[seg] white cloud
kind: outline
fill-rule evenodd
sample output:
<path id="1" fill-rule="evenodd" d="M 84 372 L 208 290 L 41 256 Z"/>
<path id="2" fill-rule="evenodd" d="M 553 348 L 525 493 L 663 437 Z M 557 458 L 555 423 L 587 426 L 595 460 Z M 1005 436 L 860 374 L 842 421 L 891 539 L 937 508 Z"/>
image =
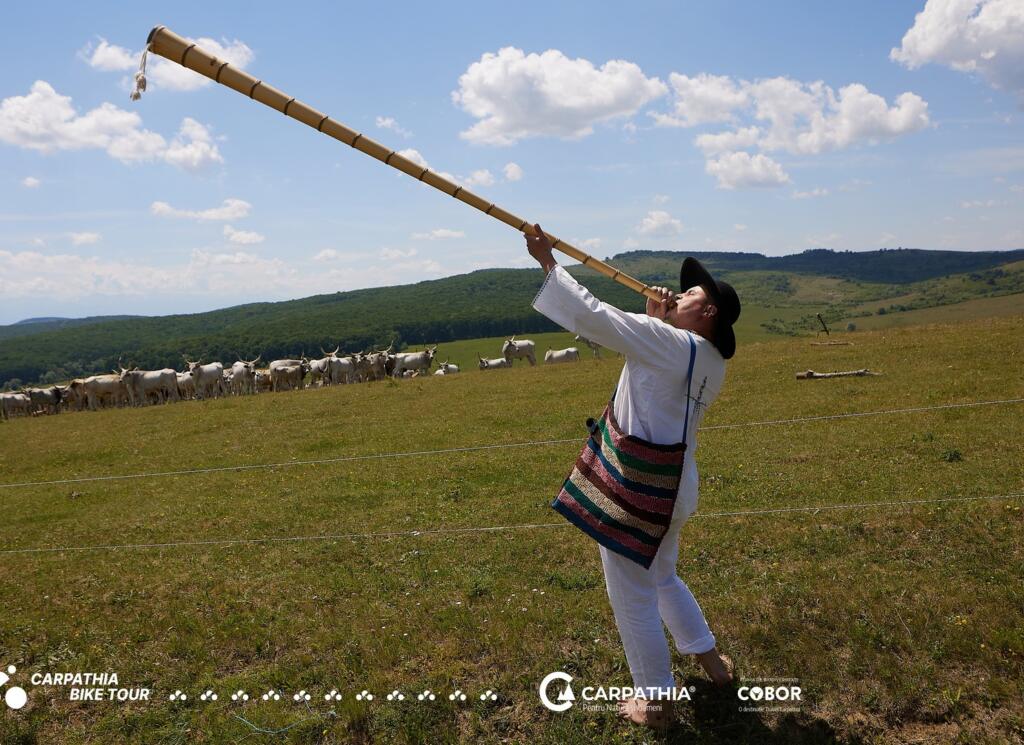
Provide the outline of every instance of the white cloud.
<path id="1" fill-rule="evenodd" d="M 166 161 L 187 170 L 199 170 L 213 163 L 222 163 L 223 160 L 206 127 L 193 119 L 187 117 L 183 120 L 179 133 L 162 156 Z"/>
<path id="2" fill-rule="evenodd" d="M 623 241 L 623 248 L 628 250 L 637 248 L 640 244 L 639 241 L 632 238 L 628 238 Z"/>
<path id="3" fill-rule="evenodd" d="M 60 95 L 46 81 L 36 81 L 27 96 L 11 96 L 0 101 L 0 142 L 45 153 L 69 150 L 100 149 L 123 163 L 145 162 L 161 160 L 188 170 L 195 170 L 223 160 L 206 127 L 190 118 L 184 118 L 179 132 L 169 145 L 160 134 L 143 129 L 140 115 L 119 108 L 107 102 L 79 116 L 74 108 L 70 97 Z"/>
<path id="4" fill-rule="evenodd" d="M 41 185 L 41 181 L 38 177 L 28 176 L 21 180 L 22 186 L 32 189 L 37 188 Z"/>
<path id="5" fill-rule="evenodd" d="M 72 232 L 67 234 L 73 245 L 84 245 L 97 243 L 101 238 L 100 234 L 93 232 Z"/>
<path id="6" fill-rule="evenodd" d="M 1024 185 L 1018 184 L 1012 184 L 1009 188 L 1012 192 L 1019 193 L 1024 193 Z"/>
<path id="7" fill-rule="evenodd" d="M 232 243 L 244 245 L 248 245 L 260 243 L 265 240 L 265 236 L 253 231 L 236 230 L 232 225 L 225 225 L 223 229 L 224 236 Z"/>
<path id="8" fill-rule="evenodd" d="M 656 194 L 652 199 L 653 203 L 659 205 L 663 205 L 670 201 L 669 195 L 661 194 Z"/>
<path id="9" fill-rule="evenodd" d="M 992 199 L 987 200 L 963 200 L 960 205 L 962 209 L 985 208 L 990 208 L 998 206 L 1002 206 L 1005 202 Z"/>
<path id="10" fill-rule="evenodd" d="M 434 240 L 455 239 L 465 237 L 465 232 L 443 228 L 439 228 L 428 232 L 412 233 L 411 238 L 418 240 Z"/>
<path id="11" fill-rule="evenodd" d="M 741 232 L 746 231 L 748 226 L 744 224 L 738 223 L 737 223 L 733 226 L 735 231 Z"/>
<path id="12" fill-rule="evenodd" d="M 573 238 L 568 242 L 582 249 L 589 251 L 595 251 L 600 248 L 603 242 L 601 238 L 589 238 L 585 239 Z"/>
<path id="13" fill-rule="evenodd" d="M 135 55 L 128 49 L 108 43 L 106 39 L 100 38 L 99 42 L 94 48 L 90 45 L 84 49 L 82 55 L 93 68 L 103 71 L 126 71 L 138 67 L 140 59 L 139 55 Z"/>
<path id="14" fill-rule="evenodd" d="M 150 209 L 152 214 L 163 217 L 184 218 L 205 221 L 220 221 L 241 219 L 249 215 L 252 206 L 247 202 L 236 198 L 230 198 L 224 200 L 221 206 L 202 210 L 184 210 L 175 208 L 163 201 L 152 202 Z"/>
<path id="15" fill-rule="evenodd" d="M 957 71 L 977 74 L 995 88 L 1014 92 L 1024 99 L 1024 5 L 1018 0 L 928 0 L 923 10 L 915 16 L 914 24 L 903 36 L 900 47 L 891 49 L 890 58 L 912 69 L 931 63 L 946 65 Z"/>
<path id="16" fill-rule="evenodd" d="M 132 262 L 121 262 L 72 254 L 43 254 L 35 251 L 11 252 L 0 250 L 0 293 L 10 297 L 38 297 L 42 295 L 59 300 L 75 300 L 100 296 L 131 296 L 145 298 L 162 294 L 181 294 L 237 295 L 240 286 L 248 293 L 297 288 L 308 281 L 279 259 L 264 259 L 243 252 L 227 253 L 193 250 L 187 262 L 181 264 L 155 266 Z"/>
<path id="17" fill-rule="evenodd" d="M 470 186 L 489 186 L 495 184 L 495 179 L 493 175 L 489 170 L 481 169 L 472 172 L 464 181 L 465 185 Z"/>
<path id="18" fill-rule="evenodd" d="M 405 250 L 383 247 L 379 253 L 380 257 L 387 260 L 394 260 L 411 258 L 417 254 L 417 248 L 412 248 Z"/>
<path id="19" fill-rule="evenodd" d="M 674 105 L 672 113 L 668 114 L 654 112 L 649 113 L 658 126 L 688 127 L 709 123 L 732 121 L 734 117 L 734 111 L 747 103 L 749 94 L 742 84 L 738 84 L 727 76 L 718 76 L 702 73 L 692 77 L 677 73 L 670 73 L 669 80 L 673 91 Z"/>
<path id="20" fill-rule="evenodd" d="M 408 138 L 412 136 L 413 133 L 401 127 L 394 118 L 390 117 L 376 116 L 375 123 L 378 128 L 387 129 L 393 131 L 403 137 Z"/>
<path id="21" fill-rule="evenodd" d="M 876 144 L 929 126 L 927 103 L 914 93 L 906 92 L 896 97 L 892 105 L 860 83 L 850 84 L 835 90 L 821 81 L 803 82 L 784 77 L 762 79 L 752 82 L 702 73 L 693 77 L 673 73 L 673 110 L 669 113 L 650 113 L 659 126 L 689 127 L 714 122 L 730 122 L 731 128 L 698 135 L 693 142 L 705 155 L 707 172 L 719 177 L 719 187 L 775 186 L 789 181 L 782 166 L 764 154 L 781 151 L 793 154 L 810 155 L 866 144 Z"/>
<path id="22" fill-rule="evenodd" d="M 825 188 L 816 188 L 806 191 L 795 190 L 792 194 L 792 199 L 807 199 L 826 196 L 829 194 L 829 190 Z"/>
<path id="23" fill-rule="evenodd" d="M 825 235 L 817 236 L 813 235 L 809 236 L 805 239 L 807 243 L 815 247 L 827 247 L 842 238 L 842 234 L 835 232 L 833 232 Z"/>
<path id="24" fill-rule="evenodd" d="M 460 76 L 458 90 L 452 92 L 452 101 L 479 121 L 459 136 L 470 141 L 493 145 L 510 145 L 524 138 L 539 136 L 578 138 L 592 134 L 595 124 L 633 115 L 638 109 L 667 91 L 665 84 L 656 78 L 647 78 L 636 64 L 622 60 L 611 60 L 598 67 L 583 58 L 571 59 L 558 50 L 526 54 L 516 47 L 505 47 L 494 53 L 486 53 Z"/>
<path id="25" fill-rule="evenodd" d="M 396 154 L 401 156 L 407 159 L 423 168 L 429 168 L 429 164 L 418 150 L 410 148 L 398 151 Z"/>
<path id="26" fill-rule="evenodd" d="M 523 169 L 519 165 L 514 162 L 508 162 L 503 169 L 503 173 L 506 181 L 513 182 L 521 180 L 524 175 Z"/>
<path id="27" fill-rule="evenodd" d="M 211 84 L 211 80 L 187 68 L 156 55 L 149 55 L 147 61 L 146 82 L 155 87 L 178 91 L 192 91 Z M 94 47 L 91 43 L 82 50 L 81 55 L 92 68 L 104 71 L 134 71 L 139 65 L 141 52 L 133 52 L 126 48 L 111 44 L 102 38 Z M 243 69 L 255 58 L 252 50 L 244 43 L 238 40 L 230 41 L 223 39 L 219 41 L 206 37 L 188 40 L 221 60 L 230 62 L 234 67 Z"/>
<path id="28" fill-rule="evenodd" d="M 341 257 L 341 253 L 334 249 L 324 249 L 313 256 L 313 260 L 318 262 L 331 261 L 335 260 Z"/>
<path id="29" fill-rule="evenodd" d="M 731 189 L 755 187 L 771 187 L 780 186 L 791 181 L 779 163 L 762 154 L 750 155 L 745 150 L 721 155 L 706 162 L 706 172 L 716 177 L 718 188 Z"/>
<path id="30" fill-rule="evenodd" d="M 744 128 L 713 134 L 701 134 L 694 140 L 697 147 L 703 151 L 706 157 L 723 152 L 730 152 L 751 147 L 757 144 L 760 138 L 761 130 L 756 125 Z"/>
<path id="31" fill-rule="evenodd" d="M 636 229 L 639 234 L 643 235 L 658 236 L 662 237 L 676 235 L 682 232 L 683 226 L 681 221 L 671 216 L 668 212 L 661 210 L 653 210 L 648 212 Z"/>

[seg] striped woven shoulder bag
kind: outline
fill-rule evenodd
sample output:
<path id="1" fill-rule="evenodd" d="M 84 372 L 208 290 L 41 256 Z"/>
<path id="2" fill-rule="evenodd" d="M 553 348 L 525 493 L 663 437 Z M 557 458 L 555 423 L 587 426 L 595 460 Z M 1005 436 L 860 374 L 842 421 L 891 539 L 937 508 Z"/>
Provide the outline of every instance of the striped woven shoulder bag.
<path id="1" fill-rule="evenodd" d="M 683 439 L 679 443 L 657 444 L 623 432 L 614 415 L 614 395 L 598 421 L 588 420 L 589 436 L 569 475 L 551 506 L 585 533 L 607 548 L 649 569 L 671 521 L 683 469 L 690 404 L 690 385 L 697 347 L 690 335 L 690 354 L 687 375 L 687 392 Z"/>

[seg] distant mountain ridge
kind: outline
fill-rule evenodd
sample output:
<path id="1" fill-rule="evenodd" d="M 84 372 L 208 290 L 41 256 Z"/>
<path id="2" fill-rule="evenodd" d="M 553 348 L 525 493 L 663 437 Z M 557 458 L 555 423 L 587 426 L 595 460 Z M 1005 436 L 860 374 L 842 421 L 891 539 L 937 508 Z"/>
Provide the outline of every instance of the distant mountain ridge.
<path id="1" fill-rule="evenodd" d="M 195 359 L 230 361 L 262 355 L 264 360 L 299 354 L 318 355 L 321 347 L 353 352 L 395 343 L 397 347 L 558 329 L 530 306 L 544 276 L 535 269 L 489 269 L 407 285 L 339 292 L 286 301 L 253 303 L 196 314 L 51 320 L 0 327 L 0 383 L 62 380 L 75 376 L 110 370 L 119 360 L 146 368 L 181 367 L 183 354 Z M 1000 252 L 961 252 L 900 249 L 865 252 L 840 252 L 816 249 L 790 256 L 768 257 L 758 253 L 631 251 L 608 259 L 615 267 L 650 284 L 677 285 L 680 261 L 690 254 L 735 285 L 744 303 L 740 322 L 762 333 L 792 334 L 811 329 L 806 320 L 821 311 L 830 323 L 890 308 L 890 312 L 953 303 L 976 297 L 1024 292 L 1024 249 Z M 600 298 L 627 310 L 642 311 L 643 297 L 579 265 L 569 267 Z"/>

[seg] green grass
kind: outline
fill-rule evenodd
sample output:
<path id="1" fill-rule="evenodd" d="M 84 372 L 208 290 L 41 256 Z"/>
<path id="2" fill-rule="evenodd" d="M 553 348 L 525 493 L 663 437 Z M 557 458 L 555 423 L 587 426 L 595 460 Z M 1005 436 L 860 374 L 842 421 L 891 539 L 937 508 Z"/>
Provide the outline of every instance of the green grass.
<path id="1" fill-rule="evenodd" d="M 122 685 L 154 688 L 151 704 L 72 703 L 63 688 L 29 687 L 29 706 L 0 714 L 0 742 L 449 742 L 640 743 L 651 738 L 605 713 L 549 714 L 539 703 L 535 686 L 551 670 L 567 670 L 582 684 L 629 685 L 629 676 L 606 595 L 596 545 L 563 522 L 548 506 L 579 447 L 569 444 L 0 490 L 2 549 L 166 543 L 550 523 L 558 527 L 486 532 L 0 555 L 0 664 L 17 664 L 19 682 L 38 671 L 117 671 Z M 702 478 L 699 510 L 682 529 L 679 568 L 741 676 L 798 677 L 808 699 L 796 714 L 744 713 L 709 690 L 693 660 L 674 656 L 678 678 L 697 688 L 671 742 L 1008 742 L 1024 737 L 1023 516 L 1015 499 L 717 517 L 712 512 L 1024 492 L 1022 404 L 705 431 L 696 452 Z M 608 354 L 576 365 L 506 370 L 180 404 L 14 420 L 0 425 L 0 481 L 5 483 L 582 437 L 584 419 L 601 411 L 623 362 Z M 853 347 L 813 347 L 806 338 L 746 343 L 730 365 L 723 394 L 709 412 L 704 426 L 1024 396 L 1024 315 L 989 320 L 855 333 Z M 882 370 L 879 378 L 796 381 L 796 370 Z M 498 355 L 500 340 L 442 345 L 441 356 Z M 279 703 L 231 704 L 229 692 L 242 688 L 255 697 L 273 686 L 286 692 Z M 409 695 L 428 688 L 442 695 L 431 705 L 383 700 L 394 687 Z M 268 730 L 296 725 L 277 738 L 255 734 L 235 713 Z M 540 350 L 569 336 L 532 335 Z M 456 707 L 446 697 L 456 686 L 472 697 Z M 315 696 L 306 708 L 290 700 L 303 687 Z M 378 695 L 369 705 L 353 699 L 364 687 Z M 500 695 L 491 705 L 475 698 L 488 687 Z M 206 687 L 219 691 L 218 703 L 198 701 Z M 176 688 L 189 692 L 185 704 L 166 700 Z M 336 687 L 343 700 L 328 706 L 322 695 Z"/>

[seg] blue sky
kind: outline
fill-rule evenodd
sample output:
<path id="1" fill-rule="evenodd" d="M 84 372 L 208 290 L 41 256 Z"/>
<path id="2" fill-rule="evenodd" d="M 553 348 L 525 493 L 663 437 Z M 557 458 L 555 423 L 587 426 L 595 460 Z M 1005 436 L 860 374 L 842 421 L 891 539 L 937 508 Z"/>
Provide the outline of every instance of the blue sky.
<path id="1" fill-rule="evenodd" d="M 189 38 L 206 40 L 255 75 L 394 149 L 408 151 L 495 203 L 602 257 L 631 249 L 740 250 L 780 255 L 820 246 L 855 251 L 900 246 L 976 250 L 1024 247 L 1024 148 L 1021 112 L 1024 93 L 1024 10 L 1019 0 L 887 1 L 868 3 L 597 3 L 435 4 L 303 4 L 297 10 L 268 5 L 179 3 L 167 8 L 64 3 L 7 8 L 0 57 L 0 324 L 32 316 L 186 312 L 451 275 L 483 267 L 529 265 L 521 237 L 509 228 L 259 104 L 150 57 L 148 92 L 137 103 L 128 99 L 131 78 L 149 29 L 160 23 Z"/>

